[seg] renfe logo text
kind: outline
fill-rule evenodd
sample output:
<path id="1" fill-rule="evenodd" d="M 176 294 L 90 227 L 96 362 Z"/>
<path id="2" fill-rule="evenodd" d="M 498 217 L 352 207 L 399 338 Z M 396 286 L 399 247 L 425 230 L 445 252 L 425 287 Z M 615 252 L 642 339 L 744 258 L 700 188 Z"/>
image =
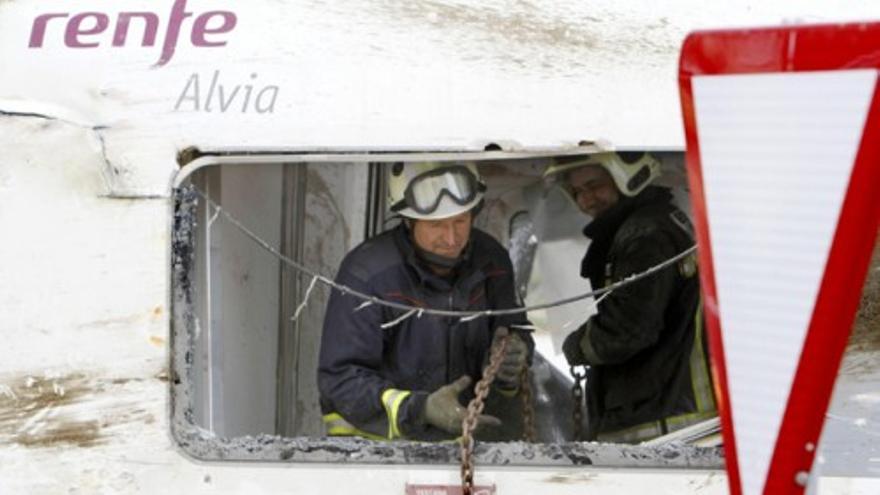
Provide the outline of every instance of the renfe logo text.
<path id="1" fill-rule="evenodd" d="M 42 48 L 47 37 L 51 40 L 60 36 L 63 27 L 64 44 L 71 48 L 95 48 L 110 41 L 111 46 L 118 47 L 126 46 L 129 35 L 129 29 L 132 24 L 139 25 L 138 32 L 144 32 L 139 46 L 156 46 L 160 23 L 160 17 L 152 12 L 121 12 L 115 20 L 115 24 L 111 29 L 109 15 L 99 12 L 83 12 L 72 15 L 66 12 L 42 14 L 34 19 L 29 44 L 29 48 Z M 193 19 L 189 38 L 194 47 L 212 47 L 225 46 L 228 42 L 219 36 L 233 30 L 237 23 L 237 16 L 229 11 L 216 10 L 202 13 Z M 163 66 L 173 57 L 184 19 L 195 14 L 186 11 L 186 0 L 175 0 L 170 12 L 165 30 L 160 58 L 155 65 Z M 108 39 L 112 31 L 112 40 Z"/>

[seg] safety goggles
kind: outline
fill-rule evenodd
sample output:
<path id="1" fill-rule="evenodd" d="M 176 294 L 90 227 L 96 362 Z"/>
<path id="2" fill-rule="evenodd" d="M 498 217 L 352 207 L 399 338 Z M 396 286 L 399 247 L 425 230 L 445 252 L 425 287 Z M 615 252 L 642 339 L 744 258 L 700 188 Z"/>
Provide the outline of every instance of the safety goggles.
<path id="1" fill-rule="evenodd" d="M 438 207 L 443 197 L 447 196 L 455 203 L 462 206 L 474 200 L 478 193 L 485 191 L 485 185 L 478 182 L 475 176 L 466 166 L 454 165 L 428 171 L 412 180 L 405 191 L 404 196 L 405 205 L 418 213 L 427 215 L 433 213 Z M 400 205 L 398 209 L 402 209 L 404 205 Z"/>

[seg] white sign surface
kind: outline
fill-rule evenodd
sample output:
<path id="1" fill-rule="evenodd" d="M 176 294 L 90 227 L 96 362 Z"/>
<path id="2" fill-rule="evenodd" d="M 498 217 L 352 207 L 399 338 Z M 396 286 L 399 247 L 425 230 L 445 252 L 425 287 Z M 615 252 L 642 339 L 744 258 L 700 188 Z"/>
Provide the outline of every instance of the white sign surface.
<path id="1" fill-rule="evenodd" d="M 718 302 L 733 421 L 743 494 L 761 494 L 813 311 L 877 79 L 875 69 L 842 71 L 705 76 L 693 78 L 694 99 Z"/>

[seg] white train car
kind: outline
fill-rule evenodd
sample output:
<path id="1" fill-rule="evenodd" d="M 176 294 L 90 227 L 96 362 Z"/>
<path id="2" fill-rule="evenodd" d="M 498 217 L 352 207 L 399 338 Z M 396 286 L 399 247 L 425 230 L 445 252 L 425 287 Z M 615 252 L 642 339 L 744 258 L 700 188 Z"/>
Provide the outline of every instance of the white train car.
<path id="1" fill-rule="evenodd" d="M 880 17 L 880 7 L 858 4 L 747 2 L 723 6 L 688 0 L 666 3 L 403 0 L 317 2 L 292 0 L 0 1 L 0 250 L 0 494 L 180 493 L 458 493 L 458 449 L 454 443 L 376 442 L 324 436 L 314 380 L 324 305 L 330 289 L 294 267 L 297 263 L 330 279 L 346 251 L 387 226 L 383 180 L 386 163 L 422 159 L 477 159 L 491 191 L 478 224 L 511 248 L 520 291 L 527 303 L 544 302 L 590 289 L 574 272 L 587 243 L 579 234 L 584 219 L 544 192 L 539 176 L 549 156 L 590 152 L 600 147 L 652 151 L 662 158 L 666 182 L 687 206 L 683 161 L 684 141 L 676 74 L 681 41 L 692 28 Z M 476 483 L 484 493 L 593 494 L 631 493 L 727 494 L 722 451 L 716 446 L 673 442 L 634 446 L 581 443 L 572 438 L 568 376 L 557 348 L 571 321 L 592 311 L 589 300 L 533 314 L 541 357 L 533 370 L 539 442 L 485 442 L 478 445 Z M 821 493 L 868 494 L 880 491 L 878 340 L 878 266 L 875 261 L 826 427 L 814 489 Z"/>

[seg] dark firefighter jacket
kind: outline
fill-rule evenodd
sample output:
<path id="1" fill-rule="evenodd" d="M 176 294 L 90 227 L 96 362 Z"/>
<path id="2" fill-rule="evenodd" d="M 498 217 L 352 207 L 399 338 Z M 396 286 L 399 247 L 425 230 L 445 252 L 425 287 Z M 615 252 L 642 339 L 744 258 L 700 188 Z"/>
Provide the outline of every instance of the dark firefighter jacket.
<path id="1" fill-rule="evenodd" d="M 462 323 L 459 318 L 430 315 L 413 315 L 386 329 L 380 327 L 398 319 L 407 312 L 374 304 L 358 309 L 364 303 L 361 299 L 333 290 L 328 303 L 324 322 L 319 361 L 318 380 L 322 412 L 330 434 L 358 434 L 376 438 L 443 439 L 451 436 L 423 422 L 421 414 L 428 394 L 464 375 L 479 381 L 495 328 L 515 324 L 528 325 L 523 314 L 500 317 L 482 317 Z M 434 274 L 417 258 L 407 228 L 402 225 L 363 243 L 348 254 L 342 263 L 336 278 L 338 283 L 383 299 L 426 308 L 463 310 L 500 309 L 519 307 L 514 287 L 512 267 L 508 254 L 497 241 L 484 232 L 474 229 L 462 260 L 449 281 Z M 525 339 L 533 349 L 531 338 L 526 332 Z M 474 395 L 463 394 L 462 399 L 469 401 Z"/>
<path id="2" fill-rule="evenodd" d="M 592 434 L 619 430 L 643 423 L 715 409 L 708 376 L 702 338 L 702 316 L 695 255 L 675 265 L 614 291 L 599 303 L 598 312 L 586 322 L 586 356 L 592 367 L 589 391 Z M 645 270 L 682 252 L 694 244 L 690 222 L 684 213 L 671 204 L 672 196 L 667 189 L 649 187 L 633 198 L 625 197 L 589 224 L 583 231 L 592 241 L 582 264 L 581 273 L 596 289 Z"/>

